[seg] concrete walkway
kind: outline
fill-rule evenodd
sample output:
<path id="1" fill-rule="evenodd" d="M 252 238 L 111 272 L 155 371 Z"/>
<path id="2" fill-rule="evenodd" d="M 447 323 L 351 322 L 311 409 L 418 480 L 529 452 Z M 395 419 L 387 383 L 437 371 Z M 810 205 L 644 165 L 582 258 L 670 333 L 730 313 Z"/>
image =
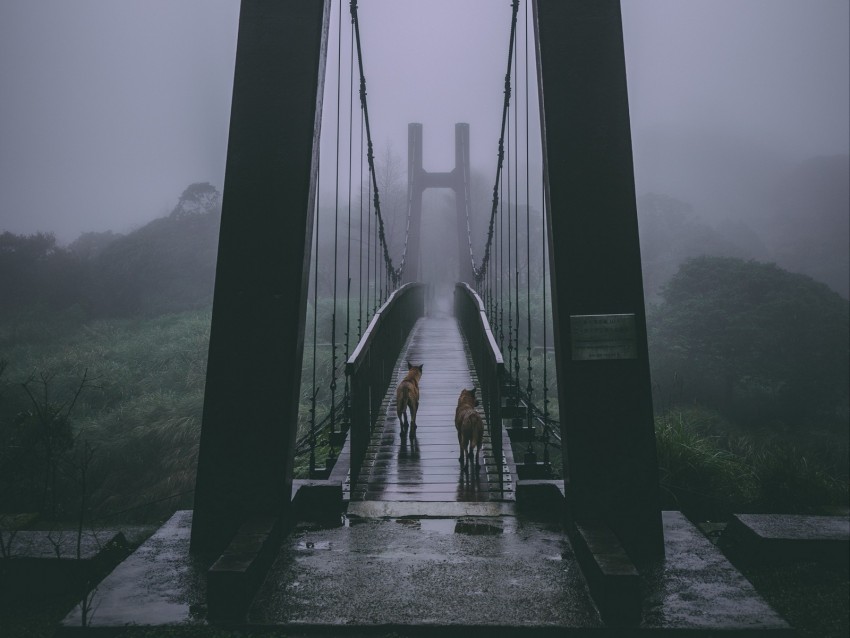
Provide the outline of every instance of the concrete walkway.
<path id="1" fill-rule="evenodd" d="M 277 627 L 292 636 L 387 636 L 391 631 L 399 635 L 448 636 L 462 630 L 485 629 L 488 636 L 580 636 L 663 636 L 725 635 L 790 636 L 790 628 L 699 530 L 677 511 L 663 513 L 666 559 L 640 577 L 644 598 L 641 623 L 628 628 L 606 625 L 600 620 L 570 545 L 558 526 L 510 514 L 514 504 L 492 502 L 455 504 L 480 509 L 485 516 L 444 518 L 443 503 L 418 504 L 438 515 L 382 518 L 350 517 L 342 527 L 324 528 L 301 524 L 285 539 L 242 627 L 263 630 Z M 83 629 L 81 607 L 68 614 L 58 635 L 94 632 L 111 635 L 126 625 L 169 627 L 175 637 L 179 628 L 196 629 L 207 625 L 203 569 L 187 553 L 192 512 L 179 512 L 100 584 L 88 602 L 87 628 Z"/>
<path id="2" fill-rule="evenodd" d="M 399 380 L 406 370 L 406 359 L 424 364 L 418 435 L 413 443 L 400 439 L 392 393 L 384 403 L 389 415 L 376 429 L 362 483 L 354 487 L 343 525 L 328 528 L 300 522 L 285 539 L 241 627 L 249 631 L 283 630 L 289 636 L 444 636 L 484 630 L 487 636 L 605 636 L 790 635 L 790 629 L 714 545 L 679 512 L 663 513 L 666 558 L 640 576 L 641 621 L 627 628 L 604 624 L 591 598 L 573 549 L 559 525 L 518 513 L 514 502 L 498 489 L 498 475 L 505 472 L 503 459 L 494 464 L 488 445 L 485 449 L 485 466 L 470 479 L 460 471 L 453 417 L 459 391 L 472 385 L 471 368 L 454 318 L 436 315 L 419 321 L 398 365 Z M 194 560 L 188 551 L 192 512 L 179 512 L 100 584 L 84 606 L 70 612 L 59 631 L 64 634 L 92 631 L 108 633 L 129 624 L 199 630 L 207 624 L 205 567 Z"/>

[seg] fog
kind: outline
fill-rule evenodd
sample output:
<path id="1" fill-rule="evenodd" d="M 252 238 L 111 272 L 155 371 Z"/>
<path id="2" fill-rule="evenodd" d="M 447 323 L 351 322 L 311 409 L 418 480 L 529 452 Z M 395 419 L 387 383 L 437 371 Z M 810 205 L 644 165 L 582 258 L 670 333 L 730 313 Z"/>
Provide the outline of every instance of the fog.
<path id="1" fill-rule="evenodd" d="M 191 507 L 204 393 L 239 10 L 239 0 L 0 0 L 0 445 L 18 461 L 0 464 L 0 512 L 80 512 L 75 481 L 48 490 L 47 478 L 66 460 L 98 447 L 92 473 L 91 507 L 141 520 Z M 694 520 L 719 520 L 732 511 L 830 512 L 837 505 L 846 513 L 850 408 L 850 227 L 850 6 L 846 0 L 622 0 L 651 374 L 658 447 L 674 465 L 665 469 L 664 508 L 684 510 Z M 371 124 L 389 251 L 398 267 L 405 233 L 408 123 L 424 124 L 424 169 L 439 173 L 454 168 L 454 124 L 469 122 L 471 138 L 471 226 L 476 262 L 481 263 L 495 175 L 511 12 L 509 0 L 360 0 L 360 20 Z M 321 137 L 320 223 L 308 295 L 298 436 L 342 405 L 342 364 L 388 293 L 374 236 L 364 185 L 356 78 L 351 76 L 349 3 L 333 1 Z M 542 179 L 536 77 L 523 4 L 520 11 L 508 161 L 501 200 L 514 213 L 512 265 L 503 264 L 505 213 L 499 217 L 499 282 L 483 289 L 491 324 L 515 381 L 557 419 L 559 410 L 540 191 Z M 456 206 L 450 190 L 428 190 L 423 202 L 421 279 L 451 292 L 459 269 Z M 53 429 L 38 419 L 64 410 L 60 433 L 67 448 L 55 455 Z M 31 461 L 22 442 L 32 440 L 41 451 Z M 302 453 L 296 473 L 309 476 L 308 457 Z"/>
<path id="2" fill-rule="evenodd" d="M 235 0 L 122 0 L 39 1 L 7 0 L 0 4 L 0 229 L 20 233 L 51 231 L 65 244 L 85 231 L 128 231 L 170 211 L 185 186 L 207 180 L 220 189 L 223 179 L 239 3 Z M 623 14 L 638 195 L 660 192 L 688 203 L 706 220 L 765 218 L 774 187 L 801 162 L 813 157 L 848 153 L 848 59 L 848 3 L 844 0 L 688 0 L 623 0 Z M 510 15 L 510 5 L 489 0 L 409 2 L 362 0 L 360 13 L 370 111 L 378 159 L 396 156 L 405 170 L 407 122 L 423 122 L 426 170 L 451 170 L 453 161 L 453 123 L 470 122 L 473 171 L 493 181 Z M 325 159 L 335 143 L 336 41 L 330 42 L 323 147 Z M 348 3 L 343 6 L 342 175 L 347 169 Z M 532 165 L 539 167 L 535 91 L 531 70 Z M 523 77 L 519 77 L 520 118 L 522 122 Z M 518 35 L 522 65 L 524 33 Z"/>

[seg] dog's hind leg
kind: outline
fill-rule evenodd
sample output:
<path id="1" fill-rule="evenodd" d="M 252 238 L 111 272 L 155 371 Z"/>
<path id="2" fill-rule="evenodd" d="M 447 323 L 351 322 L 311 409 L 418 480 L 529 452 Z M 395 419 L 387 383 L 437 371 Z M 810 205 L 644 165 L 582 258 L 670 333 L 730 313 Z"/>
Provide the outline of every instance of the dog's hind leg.
<path id="1" fill-rule="evenodd" d="M 397 417 L 399 421 L 402 438 L 405 436 L 408 426 L 406 410 L 410 403 L 407 387 L 403 383 L 397 392 L 397 408 L 396 406 Z"/>
<path id="2" fill-rule="evenodd" d="M 415 435 L 417 426 L 416 421 L 416 414 L 419 406 L 411 401 L 409 404 L 410 413 L 411 413 L 410 433 L 411 437 Z"/>
<path id="3" fill-rule="evenodd" d="M 407 417 L 406 410 L 404 404 L 400 404 L 397 409 L 397 417 L 399 422 L 400 428 L 400 432 L 403 438 L 407 430 Z"/>

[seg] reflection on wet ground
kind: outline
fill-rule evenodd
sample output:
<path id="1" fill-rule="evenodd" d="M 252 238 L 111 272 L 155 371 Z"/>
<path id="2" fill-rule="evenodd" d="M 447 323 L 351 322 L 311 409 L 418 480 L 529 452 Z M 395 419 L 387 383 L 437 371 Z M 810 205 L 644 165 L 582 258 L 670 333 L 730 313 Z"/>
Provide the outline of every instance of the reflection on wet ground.
<path id="1" fill-rule="evenodd" d="M 262 632 L 272 627 L 285 628 L 288 635 L 377 635 L 388 626 L 403 627 L 418 635 L 450 634 L 479 625 L 498 635 L 516 635 L 529 630 L 551 635 L 583 635 L 603 629 L 570 545 L 559 528 L 516 513 L 514 502 L 419 502 L 363 501 L 350 504 L 347 525 L 325 527 L 300 523 L 282 542 L 280 552 L 247 614 L 246 625 Z M 635 631 L 645 635 L 673 632 L 713 635 L 787 635 L 788 626 L 759 596 L 753 587 L 697 529 L 678 512 L 663 513 L 666 559 L 642 575 L 643 619 Z M 57 635 L 76 635 L 84 621 L 115 636 L 129 625 L 144 627 L 168 626 L 168 635 L 187 628 L 192 636 L 206 635 L 205 566 L 188 555 L 191 511 L 180 511 L 110 574 L 85 601 L 66 617 Z M 603 635 L 622 635 L 615 627 Z"/>
<path id="2" fill-rule="evenodd" d="M 489 535 L 512 534 L 516 533 L 516 519 L 507 517 L 500 518 L 466 517 L 460 518 L 404 518 L 394 519 L 396 523 L 411 529 L 416 529 L 443 534 Z"/>
<path id="3" fill-rule="evenodd" d="M 480 502 L 512 498 L 509 476 L 502 459 L 493 460 L 489 435 L 485 435 L 480 468 L 470 468 L 466 473 L 460 469 L 458 442 L 453 418 L 460 390 L 472 388 L 474 382 L 463 340 L 455 319 L 447 315 L 422 318 L 411 332 L 406 351 L 400 359 L 395 381 L 389 390 L 386 417 L 378 421 L 362 472 L 360 481 L 352 491 L 351 501 Z M 420 404 L 417 419 L 417 431 L 414 437 L 402 436 L 396 414 L 395 387 L 407 371 L 407 361 L 424 367 L 420 383 Z"/>
<path id="4" fill-rule="evenodd" d="M 453 636 L 460 626 L 511 627 L 514 636 L 527 629 L 598 628 L 602 625 L 588 594 L 571 549 L 560 530 L 550 530 L 514 514 L 443 516 L 445 503 L 420 503 L 421 516 L 380 518 L 350 517 L 350 527 L 310 531 L 295 530 L 289 548 L 285 545 L 249 612 L 248 623 L 261 626 L 286 625 L 291 629 L 317 626 L 347 629 L 349 625 L 367 628 L 395 626 L 429 631 L 441 626 Z M 487 505 L 494 513 L 506 506 L 513 512 L 514 505 L 489 501 L 469 506 Z"/>

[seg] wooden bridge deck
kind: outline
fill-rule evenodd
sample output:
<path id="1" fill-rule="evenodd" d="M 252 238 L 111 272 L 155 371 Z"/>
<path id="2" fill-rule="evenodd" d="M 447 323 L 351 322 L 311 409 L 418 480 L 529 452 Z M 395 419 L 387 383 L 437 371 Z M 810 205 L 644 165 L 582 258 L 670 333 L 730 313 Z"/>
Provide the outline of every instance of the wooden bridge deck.
<path id="1" fill-rule="evenodd" d="M 454 415 L 461 388 L 470 389 L 476 380 L 474 369 L 456 320 L 451 316 L 443 314 L 420 319 L 413 329 L 396 367 L 396 380 L 391 386 L 382 405 L 383 417 L 377 420 L 358 483 L 351 492 L 351 500 L 382 501 L 399 501 L 476 502 L 513 499 L 509 474 L 503 459 L 494 460 L 490 444 L 489 434 L 485 434 L 481 455 L 481 469 L 470 468 L 466 474 L 460 470 L 458 446 Z M 400 437 L 400 427 L 396 412 L 395 389 L 406 373 L 408 360 L 417 365 L 423 364 L 423 374 L 420 383 L 420 405 L 417 417 L 417 434 L 412 440 Z"/>

